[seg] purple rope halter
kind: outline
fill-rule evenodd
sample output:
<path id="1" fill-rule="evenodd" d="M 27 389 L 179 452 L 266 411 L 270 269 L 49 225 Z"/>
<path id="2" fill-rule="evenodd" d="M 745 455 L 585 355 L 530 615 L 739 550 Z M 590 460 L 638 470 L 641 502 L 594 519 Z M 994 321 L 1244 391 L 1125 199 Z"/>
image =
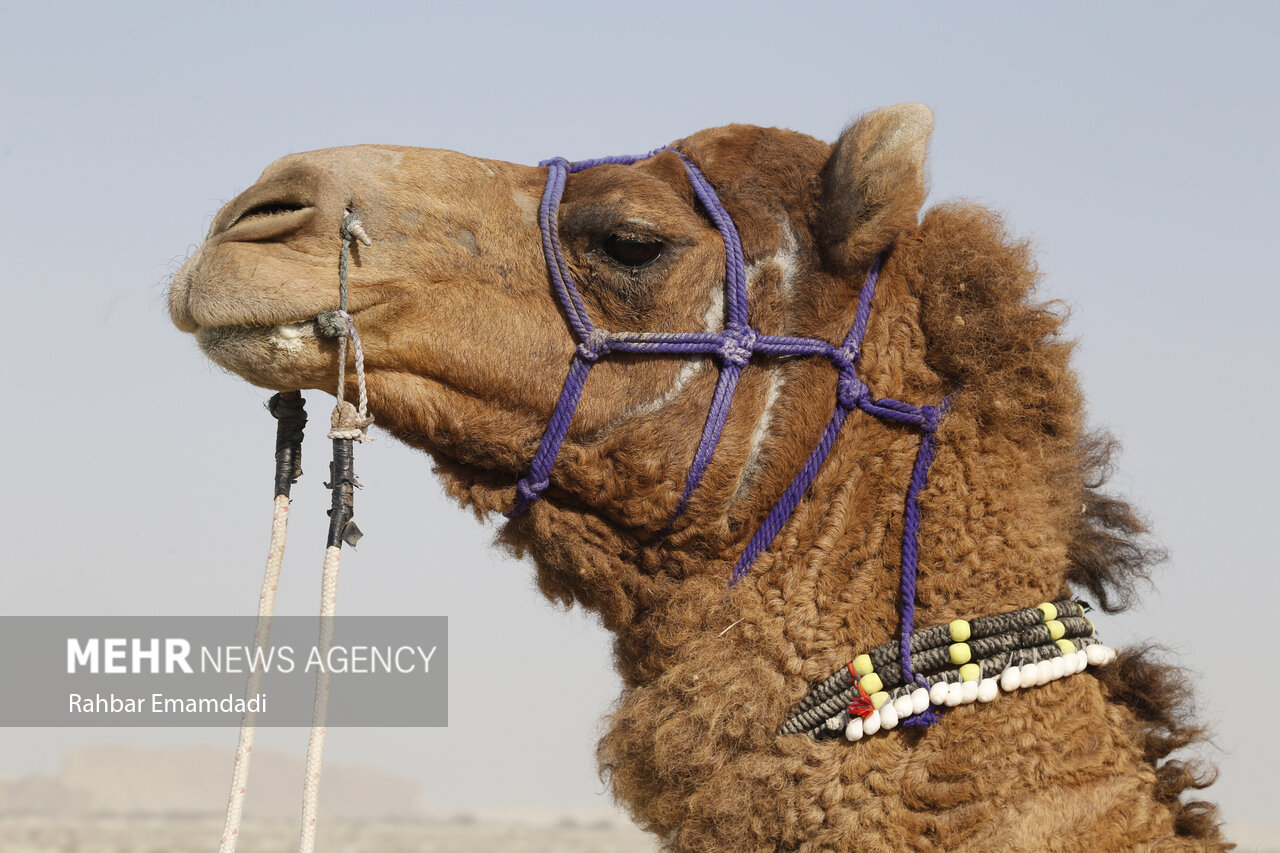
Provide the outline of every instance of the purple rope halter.
<path id="1" fill-rule="evenodd" d="M 610 352 L 710 355 L 720 360 L 720 372 L 710 409 L 679 502 L 666 530 L 681 516 L 709 465 L 720 438 L 743 367 L 757 354 L 771 356 L 818 355 L 830 359 L 838 372 L 835 409 L 817 446 L 752 538 L 732 570 L 731 587 L 745 578 L 756 558 L 769 547 L 824 463 L 848 414 L 856 408 L 884 420 L 915 426 L 924 433 L 907 495 L 902 559 L 901 660 L 906 682 L 925 682 L 912 671 L 909 640 L 913 630 L 920 511 L 919 500 L 935 450 L 936 432 L 950 401 L 919 407 L 889 398 L 876 398 L 855 372 L 884 253 L 875 259 L 860 292 L 854 324 L 839 347 L 821 339 L 763 334 L 749 326 L 745 261 L 737 229 L 706 177 L 686 155 L 667 146 L 640 156 L 618 156 L 573 162 L 557 157 L 539 164 L 549 169 L 539 211 L 543 248 L 554 288 L 578 344 L 564 385 L 527 475 L 518 481 L 516 500 L 508 518 L 520 517 L 549 485 L 550 472 L 570 424 L 591 366 Z M 604 164 L 630 165 L 668 150 L 680 158 L 695 194 L 720 233 L 725 247 L 726 323 L 719 333 L 608 332 L 593 325 L 564 257 L 559 238 L 558 213 L 568 175 Z M 928 710 L 907 722 L 925 726 L 937 718 Z"/>

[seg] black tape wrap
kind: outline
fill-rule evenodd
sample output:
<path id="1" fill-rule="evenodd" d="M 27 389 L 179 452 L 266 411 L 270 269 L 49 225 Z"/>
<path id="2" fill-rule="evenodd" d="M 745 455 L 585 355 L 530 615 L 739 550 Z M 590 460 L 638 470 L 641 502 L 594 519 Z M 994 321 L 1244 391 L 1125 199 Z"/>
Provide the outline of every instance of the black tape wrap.
<path id="1" fill-rule="evenodd" d="M 289 497 L 292 483 L 297 482 L 303 472 L 301 465 L 303 436 L 307 419 L 304 398 L 295 392 L 290 395 L 274 394 L 267 403 L 268 411 L 278 420 L 275 455 L 275 472 L 274 495 Z"/>
<path id="2" fill-rule="evenodd" d="M 354 510 L 354 489 L 360 485 L 355 477 L 353 465 L 353 441 L 349 439 L 333 439 L 333 460 L 330 465 L 330 481 L 327 485 L 332 491 L 332 503 L 329 511 L 330 525 L 327 546 L 340 546 L 344 543 L 354 546 L 363 535 L 353 520 Z"/>

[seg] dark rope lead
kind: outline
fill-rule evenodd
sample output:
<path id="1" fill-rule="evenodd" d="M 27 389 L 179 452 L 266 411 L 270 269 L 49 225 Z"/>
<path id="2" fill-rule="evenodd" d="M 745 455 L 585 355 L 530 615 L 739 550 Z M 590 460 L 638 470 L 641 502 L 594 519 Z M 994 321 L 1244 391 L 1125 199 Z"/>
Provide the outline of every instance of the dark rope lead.
<path id="1" fill-rule="evenodd" d="M 301 465 L 303 436 L 307 418 L 304 399 L 298 391 L 277 393 L 270 398 L 267 405 L 268 411 L 278 420 L 275 453 L 275 495 L 289 497 L 292 484 L 296 483 L 303 473 Z"/>
<path id="2" fill-rule="evenodd" d="M 354 521 L 354 489 L 360 486 L 355 477 L 353 455 L 353 439 L 335 438 L 333 442 L 333 459 L 330 465 L 330 482 L 325 485 L 331 489 L 332 497 L 331 507 L 328 513 L 330 520 L 327 545 L 341 547 L 342 542 L 354 547 L 363 535 Z"/>
<path id="3" fill-rule="evenodd" d="M 286 544 L 291 485 L 302 475 L 301 454 L 304 430 L 307 419 L 304 400 L 298 391 L 273 394 L 267 404 L 268 411 L 277 421 L 274 473 L 274 508 L 270 544 L 260 593 L 254 642 L 255 653 L 259 653 L 268 646 L 276 594 Z M 219 853 L 234 853 L 239 835 L 255 735 L 257 712 L 246 712 L 242 717 L 236 750 L 236 757 Z M 245 693 L 246 706 L 258 696 L 264 672 L 260 657 L 247 677 Z"/>

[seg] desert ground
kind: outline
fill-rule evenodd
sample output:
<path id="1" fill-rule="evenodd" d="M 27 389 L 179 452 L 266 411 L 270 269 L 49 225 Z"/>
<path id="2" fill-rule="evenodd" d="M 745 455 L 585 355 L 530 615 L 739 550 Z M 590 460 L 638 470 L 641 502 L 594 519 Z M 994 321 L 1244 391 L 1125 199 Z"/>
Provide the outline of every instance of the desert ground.
<path id="1" fill-rule="evenodd" d="M 171 747 L 148 749 L 118 744 L 71 748 L 50 773 L 0 779 L 0 853 L 206 853 L 215 849 L 221 833 L 229 765 L 227 750 L 214 747 Z M 481 811 L 452 808 L 432 800 L 418 783 L 371 766 L 330 763 L 325 772 L 317 837 L 319 853 L 639 853 L 656 853 L 659 842 L 627 821 L 603 796 L 596 810 L 570 812 L 499 804 Z M 238 853 L 289 853 L 297 849 L 301 755 L 266 749 L 256 750 Z M 1280 853 L 1280 835 L 1274 825 L 1233 824 L 1226 831 L 1242 853 Z"/>
<path id="2" fill-rule="evenodd" d="M 229 765 L 226 751 L 208 747 L 147 749 L 114 745 L 71 749 L 52 773 L 0 780 L 0 853 L 204 853 L 216 849 L 221 833 Z M 602 801 L 598 811 L 563 814 L 543 809 L 494 808 L 479 812 L 449 809 L 431 801 L 417 783 L 375 768 L 334 762 L 325 770 L 316 848 L 323 853 L 441 853 L 487 851 L 518 853 L 650 853 L 657 843 Z M 255 752 L 238 853 L 273 853 L 297 850 L 302 756 L 263 749 Z"/>
<path id="3" fill-rule="evenodd" d="M 576 825 L 537 826 L 475 822 L 457 818 L 445 821 L 365 821 L 341 819 L 322 822 L 317 833 L 317 850 L 333 853 L 473 853 L 477 851 L 509 851 L 513 853 L 649 853 L 657 848 L 651 838 L 634 827 L 617 825 Z M 215 816 L 86 816 L 0 815 L 0 833 L 6 853 L 206 853 L 214 848 L 221 829 L 221 819 Z M 282 818 L 247 818 L 237 850 L 241 853 L 283 853 L 296 850 L 298 828 L 295 821 Z"/>

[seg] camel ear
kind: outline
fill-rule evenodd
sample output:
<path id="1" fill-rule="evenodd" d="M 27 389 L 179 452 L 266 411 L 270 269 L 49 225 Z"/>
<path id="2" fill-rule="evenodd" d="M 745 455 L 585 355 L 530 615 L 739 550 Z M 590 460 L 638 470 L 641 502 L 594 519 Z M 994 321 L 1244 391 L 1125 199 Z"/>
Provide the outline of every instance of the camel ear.
<path id="1" fill-rule="evenodd" d="M 822 191 L 815 231 L 825 261 L 836 270 L 860 267 L 901 233 L 915 225 L 926 193 L 925 166 L 927 143 L 933 128 L 932 112 L 923 104 L 907 103 L 878 110 L 860 117 L 841 135 L 821 173 Z"/>

